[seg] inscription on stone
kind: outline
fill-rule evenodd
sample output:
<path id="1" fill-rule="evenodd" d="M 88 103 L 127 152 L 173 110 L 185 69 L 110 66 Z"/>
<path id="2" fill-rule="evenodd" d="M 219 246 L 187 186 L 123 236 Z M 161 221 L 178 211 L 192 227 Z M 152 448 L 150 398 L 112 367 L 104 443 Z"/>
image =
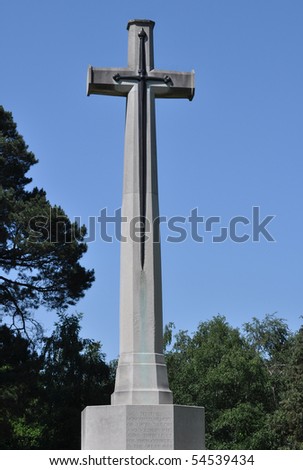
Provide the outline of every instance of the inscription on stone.
<path id="1" fill-rule="evenodd" d="M 143 410 L 138 409 L 132 411 L 127 420 L 127 449 L 166 449 L 173 448 L 173 419 L 170 413 L 164 413 L 163 409 L 158 411 L 152 410 Z"/>

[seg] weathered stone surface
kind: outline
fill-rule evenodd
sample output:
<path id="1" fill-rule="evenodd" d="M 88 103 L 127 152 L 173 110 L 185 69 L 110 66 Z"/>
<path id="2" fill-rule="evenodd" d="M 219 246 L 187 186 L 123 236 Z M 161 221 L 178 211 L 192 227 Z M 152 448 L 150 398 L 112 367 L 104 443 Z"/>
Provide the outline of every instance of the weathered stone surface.
<path id="1" fill-rule="evenodd" d="M 204 409 L 199 407 L 192 407 L 173 405 L 112 405 L 110 406 L 92 406 L 85 409 L 82 415 L 82 449 L 89 450 L 123 450 L 127 449 L 142 450 L 152 449 L 157 450 L 178 450 L 205 449 L 204 434 Z"/>

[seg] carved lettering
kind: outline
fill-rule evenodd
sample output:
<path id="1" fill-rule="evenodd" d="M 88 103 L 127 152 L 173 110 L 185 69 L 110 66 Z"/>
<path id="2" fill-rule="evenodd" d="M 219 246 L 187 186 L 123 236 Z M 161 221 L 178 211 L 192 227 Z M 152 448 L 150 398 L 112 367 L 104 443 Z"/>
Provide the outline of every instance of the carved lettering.
<path id="1" fill-rule="evenodd" d="M 157 450 L 172 448 L 173 431 L 172 427 L 173 427 L 172 417 L 167 415 L 163 415 L 163 410 L 158 412 L 153 410 L 147 411 L 136 410 L 131 416 L 128 416 L 127 423 L 127 434 L 128 448 L 139 449 L 159 449 Z"/>

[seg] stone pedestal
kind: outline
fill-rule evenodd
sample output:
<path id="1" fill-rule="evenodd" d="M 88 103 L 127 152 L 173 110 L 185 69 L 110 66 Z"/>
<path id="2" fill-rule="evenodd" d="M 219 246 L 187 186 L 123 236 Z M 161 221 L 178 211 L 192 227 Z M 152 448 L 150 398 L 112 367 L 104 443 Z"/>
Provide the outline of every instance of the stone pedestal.
<path id="1" fill-rule="evenodd" d="M 124 405 L 92 406 L 86 407 L 82 413 L 82 450 L 188 450 L 195 449 L 200 450 L 205 448 L 204 412 L 204 408 L 175 405 Z"/>

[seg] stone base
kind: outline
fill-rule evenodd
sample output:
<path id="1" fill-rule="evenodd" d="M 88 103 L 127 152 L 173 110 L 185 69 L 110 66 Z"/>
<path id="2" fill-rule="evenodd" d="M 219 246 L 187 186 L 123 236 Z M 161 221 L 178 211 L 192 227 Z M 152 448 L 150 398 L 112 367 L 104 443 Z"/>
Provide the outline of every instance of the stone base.
<path id="1" fill-rule="evenodd" d="M 205 448 L 204 408 L 175 405 L 124 405 L 90 406 L 85 408 L 82 413 L 82 450 L 89 450 L 146 450 L 150 449 L 157 450 L 187 450 L 194 449 L 201 450 Z"/>

